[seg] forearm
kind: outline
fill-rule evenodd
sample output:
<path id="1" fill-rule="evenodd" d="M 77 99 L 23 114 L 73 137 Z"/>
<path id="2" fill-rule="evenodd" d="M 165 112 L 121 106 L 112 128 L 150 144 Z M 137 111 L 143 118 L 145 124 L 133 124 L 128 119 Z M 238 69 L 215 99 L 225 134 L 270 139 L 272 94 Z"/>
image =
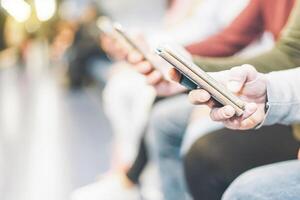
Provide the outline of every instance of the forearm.
<path id="1" fill-rule="evenodd" d="M 232 23 L 219 33 L 212 36 L 204 40 L 196 42 L 190 45 L 186 46 L 186 48 L 191 54 L 200 56 L 211 57 L 220 57 L 231 56 L 238 52 L 247 46 L 262 34 L 264 29 L 261 16 L 260 7 L 260 0 L 251 0 L 244 10 L 235 18 Z"/>
<path id="2" fill-rule="evenodd" d="M 271 125 L 276 123 L 285 124 L 290 124 L 300 122 L 300 88 L 299 90 L 300 82 L 299 78 L 300 76 L 300 68 L 290 70 L 271 73 L 266 75 L 268 80 L 267 93 L 268 98 L 267 103 L 268 108 L 266 118 L 263 125 Z"/>
<path id="3" fill-rule="evenodd" d="M 290 18 L 286 28 L 284 30 L 280 39 L 276 44 L 273 49 L 263 54 L 248 59 L 244 59 L 233 57 L 222 58 L 218 59 L 195 57 L 195 62 L 205 70 L 208 71 L 217 71 L 229 69 L 229 68 L 243 64 L 251 64 L 256 67 L 258 71 L 263 72 L 269 72 L 279 70 L 292 68 L 300 66 L 300 57 L 299 59 L 300 51 L 300 25 L 299 21 L 300 15 L 300 1 L 297 1 L 296 5 Z"/>
<path id="4" fill-rule="evenodd" d="M 233 57 L 219 58 L 210 58 L 198 57 L 194 57 L 194 62 L 205 71 L 209 71 L 212 72 L 216 71 L 227 70 L 235 66 L 238 66 L 244 64 L 250 64 L 254 66 L 260 72 L 266 73 L 269 72 L 287 69 L 294 68 L 300 66 L 300 59 L 295 58 L 291 58 L 289 54 L 285 52 L 280 50 L 275 46 L 273 49 L 267 52 L 257 56 L 250 58 Z"/>

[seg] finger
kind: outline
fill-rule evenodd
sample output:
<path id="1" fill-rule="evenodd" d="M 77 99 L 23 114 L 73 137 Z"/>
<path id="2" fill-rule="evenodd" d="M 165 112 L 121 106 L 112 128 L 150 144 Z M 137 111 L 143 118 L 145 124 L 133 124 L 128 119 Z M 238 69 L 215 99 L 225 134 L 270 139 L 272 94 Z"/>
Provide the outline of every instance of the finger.
<path id="1" fill-rule="evenodd" d="M 254 114 L 257 110 L 257 108 L 258 108 L 256 103 L 249 103 L 245 105 L 245 109 L 243 114 L 242 116 L 242 120 L 249 118 L 250 116 Z"/>
<path id="2" fill-rule="evenodd" d="M 175 68 L 171 68 L 168 73 L 171 80 L 172 80 L 176 82 L 180 82 L 181 78 L 182 74 L 181 76 L 180 72 L 178 72 Z"/>
<path id="3" fill-rule="evenodd" d="M 118 46 L 116 50 L 116 52 L 117 56 L 121 59 L 125 59 L 128 53 L 128 51 L 122 47 L 120 46 Z"/>
<path id="4" fill-rule="evenodd" d="M 128 62 L 133 63 L 131 64 L 135 64 L 142 61 L 144 59 L 143 57 L 139 52 L 135 51 L 131 51 L 128 55 Z"/>
<path id="5" fill-rule="evenodd" d="M 120 59 L 124 59 L 127 53 L 119 44 L 118 42 L 114 41 L 112 41 L 111 44 L 106 44 L 108 45 L 106 51 L 107 49 L 108 54 L 112 56 L 114 58 L 120 60 Z"/>
<path id="6" fill-rule="evenodd" d="M 210 99 L 209 101 L 205 103 L 209 108 L 220 107 L 218 102 L 215 102 L 217 101 L 211 98 Z"/>
<path id="7" fill-rule="evenodd" d="M 239 67 L 234 67 L 228 72 L 230 73 L 229 78 L 227 85 L 228 89 L 235 93 L 237 93 L 241 90 L 245 83 L 245 82 L 249 82 L 255 79 L 257 79 L 256 78 L 258 74 L 256 70 L 253 66 L 246 64 Z"/>
<path id="8" fill-rule="evenodd" d="M 150 73 L 154 68 L 153 67 L 150 63 L 146 61 L 143 61 L 141 62 L 136 65 L 135 66 L 135 67 L 139 73 L 145 74 L 145 75 Z"/>
<path id="9" fill-rule="evenodd" d="M 249 107 L 245 109 L 245 111 L 244 116 L 245 114 L 247 118 L 245 118 L 245 116 L 240 117 L 236 117 L 228 119 L 228 120 L 223 122 L 225 126 L 226 127 L 232 129 L 246 130 L 251 129 L 258 125 L 263 119 L 263 115 L 260 114 L 254 104 L 252 108 L 251 104 Z M 250 115 L 248 116 L 247 111 Z"/>
<path id="10" fill-rule="evenodd" d="M 235 117 L 235 111 L 233 107 L 229 105 L 226 105 L 226 106 L 219 108 L 214 108 L 212 109 L 210 114 L 211 118 L 215 121 L 224 121 L 229 119 L 233 117 L 234 115 Z"/>
<path id="11" fill-rule="evenodd" d="M 256 111 L 246 119 L 241 121 L 241 127 L 244 129 L 249 129 L 253 128 L 263 121 L 265 115 L 260 112 L 259 111 L 258 109 L 257 111 Z"/>
<path id="12" fill-rule="evenodd" d="M 227 128 L 234 130 L 239 129 L 240 125 L 241 122 L 236 118 L 230 118 L 230 119 L 223 121 L 224 126 Z"/>
<path id="13" fill-rule="evenodd" d="M 211 96 L 208 92 L 202 89 L 197 89 L 199 90 L 193 90 L 190 92 L 188 97 L 191 103 L 194 104 L 202 104 L 206 103 L 210 100 Z"/>
<path id="14" fill-rule="evenodd" d="M 147 80 L 148 84 L 153 85 L 155 85 L 159 83 L 163 78 L 162 74 L 158 71 L 156 70 L 153 71 L 149 74 L 147 76 Z"/>

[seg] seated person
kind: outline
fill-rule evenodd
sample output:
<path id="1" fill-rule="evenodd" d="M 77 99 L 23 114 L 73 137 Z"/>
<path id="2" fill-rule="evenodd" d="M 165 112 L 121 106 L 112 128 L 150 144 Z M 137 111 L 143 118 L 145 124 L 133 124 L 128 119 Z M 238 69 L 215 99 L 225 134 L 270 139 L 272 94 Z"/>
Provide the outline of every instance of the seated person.
<path id="1" fill-rule="evenodd" d="M 204 38 L 211 34 L 221 29 L 231 21 L 235 14 L 238 14 L 238 11 L 231 12 L 229 17 L 227 12 L 219 12 L 219 10 L 222 5 L 229 9 L 237 6 L 241 8 L 249 1 L 242 1 L 237 4 L 231 0 L 225 1 L 216 0 L 212 1 L 209 1 L 205 1 L 198 5 L 196 16 L 189 17 L 186 21 L 184 21 L 179 25 L 173 26 L 173 30 L 168 30 L 166 35 L 181 41 L 186 44 L 186 40 L 191 41 L 191 38 Z M 121 131 L 114 131 L 118 137 L 115 138 L 126 138 L 122 143 L 118 143 L 119 149 L 123 149 L 121 155 L 125 152 L 131 152 L 130 150 L 136 147 L 135 140 L 140 138 L 136 132 L 140 130 L 140 128 L 136 129 L 130 127 L 137 127 L 136 123 L 143 122 L 144 117 L 139 120 L 133 120 L 131 113 L 134 114 L 145 112 L 146 106 L 145 109 L 139 109 L 140 111 L 129 112 L 127 117 L 125 118 L 120 114 L 117 118 L 117 112 L 112 112 L 111 108 L 108 113 L 113 122 L 114 130 L 116 128 Z M 122 98 L 116 98 L 116 96 L 129 98 L 129 96 L 138 92 L 133 85 L 137 83 L 132 78 L 134 73 L 130 76 L 125 72 L 126 77 L 123 76 L 123 81 L 123 83 L 119 81 L 119 87 L 116 87 L 117 82 L 116 78 L 112 77 L 107 86 L 104 95 L 106 107 L 113 108 L 113 111 L 117 109 L 118 105 L 122 106 L 127 105 L 122 102 Z M 126 169 L 126 163 L 131 163 L 130 161 L 118 163 L 121 167 L 121 170 L 117 170 L 119 175 L 112 177 L 120 177 L 125 186 L 123 190 L 117 189 L 121 187 L 114 187 L 119 191 L 124 191 L 122 197 L 125 198 L 124 195 L 134 193 L 126 192 L 125 193 L 126 187 L 128 191 L 135 191 L 133 185 L 138 183 L 137 179 L 138 179 L 145 164 L 145 152 L 144 154 L 145 147 L 143 140 L 141 143 L 141 149 L 138 153 L 138 160 L 135 160 L 133 167 L 128 168 L 128 164 Z M 106 178 L 93 185 L 94 190 L 97 190 L 98 192 L 90 190 L 86 187 L 81 191 L 82 197 L 86 193 L 93 193 L 97 196 L 111 191 L 106 189 L 108 187 L 103 187 L 108 181 L 110 176 L 106 176 Z M 132 102 L 136 102 L 139 105 L 146 104 L 148 103 L 140 98 L 139 99 L 132 96 Z M 122 129 L 122 121 L 127 122 L 127 120 L 131 120 L 130 126 L 126 125 Z M 192 22 L 198 21 L 199 27 L 192 27 Z M 123 57 L 116 54 L 112 55 L 118 60 Z M 184 33 L 182 30 L 188 29 L 192 29 L 189 33 Z M 120 148 L 121 144 L 127 144 L 126 148 Z M 122 108 L 130 111 L 130 106 Z M 181 34 L 176 32 L 181 28 Z M 120 88 L 124 88 L 128 86 L 127 90 L 124 89 L 120 90 Z M 141 157 L 144 162 L 139 162 Z M 190 107 L 187 101 L 186 106 Z M 101 192 L 102 189 L 108 192 Z M 112 82 L 114 82 L 114 87 L 112 87 Z M 141 87 L 144 83 L 139 83 Z M 137 126 L 142 127 L 141 123 Z M 122 77 L 120 74 L 116 77 Z M 132 81 L 132 86 L 128 87 L 131 83 Z M 145 91 L 147 87 L 143 86 Z M 128 172 L 123 174 L 122 171 Z M 126 80 L 126 84 L 124 84 L 124 80 Z M 152 97 L 147 99 L 150 101 Z M 120 100 L 119 103 L 116 101 Z M 131 117 L 128 118 L 129 114 Z"/>
<path id="2" fill-rule="evenodd" d="M 299 61 L 293 57 L 293 50 L 297 51 L 297 48 L 293 48 L 288 50 L 283 46 L 290 46 L 286 39 L 291 37 L 292 34 L 284 34 L 281 38 L 279 35 L 278 29 L 274 28 L 278 26 L 272 16 L 273 11 L 277 5 L 281 9 L 282 13 L 289 13 L 289 10 L 293 7 L 293 2 L 289 1 L 283 6 L 281 1 L 276 2 L 262 1 L 252 1 L 249 5 L 234 22 L 230 27 L 235 31 L 233 35 L 239 34 L 242 39 L 247 38 L 245 41 L 241 40 L 243 43 L 239 46 L 239 40 L 233 40 L 229 37 L 220 37 L 226 40 L 225 44 L 229 46 L 238 47 L 233 49 L 238 50 L 252 41 L 252 37 L 256 38 L 262 32 L 261 25 L 257 19 L 257 16 L 262 16 L 266 17 L 263 21 L 270 23 L 266 23 L 262 26 L 274 32 L 274 37 L 280 39 L 272 50 L 254 58 L 239 60 L 235 61 L 237 64 L 251 62 L 261 71 L 267 71 L 278 70 L 281 66 L 296 67 Z M 178 87 L 163 79 L 163 78 L 159 71 L 155 70 L 145 61 L 140 62 L 143 58 L 135 52 L 129 54 L 129 60 L 133 63 L 137 63 L 136 68 L 147 76 L 148 80 L 157 90 L 159 94 L 171 95 L 169 94 L 183 91 L 182 87 Z M 177 173 L 170 175 L 171 170 L 163 170 L 165 165 L 163 161 L 166 157 L 177 160 L 179 159 L 178 151 L 172 151 L 174 155 L 170 155 L 170 152 L 167 153 L 159 152 L 166 148 L 161 147 L 168 145 L 172 146 L 181 145 L 180 139 L 179 135 L 179 141 L 171 144 L 165 144 L 169 141 L 174 141 L 169 138 L 169 140 L 165 140 L 165 143 L 156 141 L 156 147 L 151 149 L 156 149 L 156 154 L 159 159 L 159 155 L 164 155 L 158 162 L 160 166 L 161 173 L 161 177 L 169 177 L 170 182 L 175 182 L 174 179 Z M 224 67 L 234 66 L 234 62 L 230 58 L 217 60 L 216 65 L 217 67 L 220 63 L 224 63 Z M 242 26 L 233 26 L 241 19 L 246 20 L 248 26 L 244 27 L 245 29 L 236 29 Z M 166 132 L 164 129 L 164 133 L 160 132 L 158 128 L 154 128 L 155 135 L 168 135 L 170 138 L 170 133 L 174 135 L 174 132 Z M 254 34 L 246 28 L 251 27 L 251 31 L 256 25 L 258 31 Z M 281 16 L 283 20 L 278 21 L 284 22 L 288 19 L 288 14 L 284 15 L 277 15 Z M 265 13 L 263 16 L 260 12 L 256 13 L 254 7 L 261 11 L 263 10 Z M 224 69 L 222 67 L 208 68 L 214 70 Z M 274 57 L 277 60 L 276 65 L 272 65 Z M 166 187 L 164 191 L 168 191 L 168 186 L 165 186 L 163 181 L 163 187 Z M 169 192 L 165 192 L 165 196 L 172 194 Z M 269 10 L 270 6 L 275 6 L 271 11 Z M 183 134 L 182 132 L 173 137 L 178 138 L 178 135 Z M 282 28 L 286 23 L 280 23 Z M 205 60 L 209 65 L 209 60 L 204 59 L 203 64 Z M 246 37 L 247 33 L 251 35 L 251 37 Z M 178 183 L 183 181 L 179 179 L 177 179 Z M 228 33 L 227 28 L 223 32 Z M 209 44 L 212 46 L 217 46 L 217 41 L 215 45 Z M 261 9 L 262 4 L 265 9 Z M 176 165 L 172 165 L 173 170 Z M 255 14 L 250 15 L 253 11 Z M 282 64 L 286 61 L 286 65 Z M 175 111 L 179 117 L 178 112 Z M 248 19 L 249 15 L 251 19 Z M 291 26 L 293 20 L 291 20 Z M 273 26 L 269 25 L 273 23 Z M 229 59 L 232 62 L 228 62 Z M 175 115 L 173 113 L 169 115 Z M 177 130 L 182 130 L 182 128 Z"/>
<path id="3" fill-rule="evenodd" d="M 142 59 L 141 56 L 132 55 L 131 53 L 129 60 L 135 63 L 137 62 L 141 65 L 136 65 L 137 69 L 146 74 L 149 82 L 153 84 L 156 88 L 159 94 L 170 95 L 170 94 L 183 91 L 182 87 L 175 86 L 170 83 L 165 81 L 161 81 L 163 76 L 157 71 L 153 70 L 150 65 L 144 62 L 138 62 Z M 281 28 L 285 25 L 285 22 L 288 17 L 288 14 L 294 3 L 290 1 L 286 2 L 285 6 L 281 5 L 282 1 L 278 1 L 278 5 L 274 2 L 271 3 L 267 1 L 263 3 L 256 1 L 252 1 L 247 8 L 250 13 L 256 13 L 252 15 L 249 15 L 246 11 L 242 12 L 240 16 L 242 16 L 247 19 L 250 16 L 251 19 L 246 21 L 248 22 L 252 21 L 253 23 L 257 25 L 258 20 L 253 20 L 257 15 L 261 16 L 260 12 L 253 12 L 257 10 L 253 9 L 256 8 L 261 11 L 262 10 L 267 13 L 271 11 L 266 8 L 270 8 L 270 6 L 278 6 L 278 8 L 283 8 L 282 13 L 286 13 L 282 15 L 278 15 L 284 20 L 278 20 Z M 273 20 L 272 15 L 268 14 L 269 15 L 263 15 L 267 20 L 263 20 L 268 22 L 271 24 L 275 25 L 275 20 Z M 273 27 L 278 27 L 277 26 L 267 26 L 270 30 L 274 32 L 274 35 L 278 36 L 280 31 Z M 230 26 L 240 34 L 242 38 L 247 33 L 252 33 L 250 32 L 244 32 L 239 29 L 237 30 L 235 26 Z M 256 32 L 251 36 L 255 38 L 260 35 L 263 30 L 259 29 L 260 31 Z M 237 41 L 229 39 L 230 45 L 235 44 L 232 46 L 239 46 L 238 43 L 234 43 Z M 253 38 L 251 40 L 247 39 L 246 42 L 250 43 Z M 165 176 L 167 173 L 162 173 L 161 176 Z M 263 4 L 265 9 L 260 9 Z M 174 176 L 171 176 L 174 183 Z M 175 144 L 181 144 L 181 141 Z M 272 52 L 274 53 L 275 51 L 273 48 Z M 177 154 L 178 151 L 173 151 Z M 259 23 L 258 25 L 260 28 L 261 26 Z M 241 44 L 242 48 L 245 46 Z M 290 66 L 294 68 L 294 65 Z M 236 19 L 241 19 L 240 17 Z M 249 24 L 253 27 L 251 23 Z M 239 50 L 239 48 L 234 48 Z M 166 171 L 169 173 L 171 171 Z M 270 9 L 273 10 L 275 9 Z M 269 70 L 271 69 L 266 69 Z M 182 181 L 177 181 L 180 182 Z"/>
<path id="4" fill-rule="evenodd" d="M 286 64 L 293 67 L 297 67 L 297 56 L 299 53 L 299 49 L 298 34 L 299 24 L 296 20 L 299 15 L 299 4 L 296 4 L 296 6 L 292 16 L 291 15 L 290 21 L 286 30 L 279 41 L 276 45 L 274 49 L 267 53 L 255 58 L 242 61 L 245 63 L 252 63 L 257 67 L 261 65 L 266 66 L 270 60 L 271 65 L 270 63 L 269 67 L 285 66 L 281 64 L 286 60 Z M 264 164 L 269 164 L 265 162 L 265 157 L 259 162 L 253 166 L 257 166 Z M 201 186 L 197 185 L 198 188 L 193 189 L 194 193 L 200 198 L 201 194 L 198 194 L 196 190 L 201 190 Z M 205 183 L 200 181 L 203 187 L 207 186 L 207 182 Z M 273 64 L 273 60 L 277 60 L 277 62 Z M 286 159 L 290 159 L 290 156 L 287 156 Z M 198 95 L 193 93 L 190 95 Z M 248 141 L 244 140 L 245 144 Z M 265 152 L 260 152 L 261 155 Z M 277 162 L 274 159 L 273 162 Z M 204 172 L 200 174 L 204 175 Z M 254 167 L 252 166 L 248 166 L 248 167 Z M 199 167 L 198 169 L 202 167 L 197 166 Z M 197 178 L 200 179 L 200 177 Z M 225 62 L 226 64 L 226 59 Z M 277 160 L 280 161 L 282 160 Z"/>
<path id="5" fill-rule="evenodd" d="M 243 130 L 255 128 L 260 128 L 264 126 L 272 125 L 277 123 L 286 125 L 300 122 L 299 91 L 299 83 L 300 68 L 290 70 L 275 72 L 267 74 L 260 74 L 251 66 L 246 65 L 231 69 L 229 73 L 219 72 L 225 76 L 220 81 L 227 79 L 226 84 L 231 91 L 239 95 L 239 97 L 247 102 L 245 108 L 244 114 L 240 117 L 236 117 L 231 106 L 216 107 L 212 105 L 211 116 L 213 120 L 222 122 L 225 126 L 231 129 L 236 129 Z M 299 177 L 300 161 L 287 161 L 281 163 L 269 165 L 252 170 L 242 175 L 234 181 L 225 193 L 222 199 L 226 200 L 239 199 L 251 200 L 260 199 L 297 199 L 300 194 L 300 181 Z M 192 102 L 197 102 L 197 104 L 206 104 L 211 106 L 211 98 L 210 94 L 203 90 L 196 90 L 190 93 L 190 98 Z M 270 137 L 270 140 L 274 139 Z"/>

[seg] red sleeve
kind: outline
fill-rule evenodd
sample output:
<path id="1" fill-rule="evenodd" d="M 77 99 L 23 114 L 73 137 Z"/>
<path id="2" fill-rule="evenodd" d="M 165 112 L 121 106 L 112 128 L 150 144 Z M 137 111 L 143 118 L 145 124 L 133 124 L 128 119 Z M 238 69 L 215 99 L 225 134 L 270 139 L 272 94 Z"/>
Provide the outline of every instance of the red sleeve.
<path id="1" fill-rule="evenodd" d="M 264 29 L 261 4 L 261 0 L 251 0 L 249 4 L 229 26 L 219 33 L 210 37 L 203 41 L 197 42 L 187 46 L 186 48 L 191 54 L 200 56 L 215 57 L 223 57 L 230 56 L 241 50 L 248 45 L 254 40 L 258 38 L 262 33 Z"/>

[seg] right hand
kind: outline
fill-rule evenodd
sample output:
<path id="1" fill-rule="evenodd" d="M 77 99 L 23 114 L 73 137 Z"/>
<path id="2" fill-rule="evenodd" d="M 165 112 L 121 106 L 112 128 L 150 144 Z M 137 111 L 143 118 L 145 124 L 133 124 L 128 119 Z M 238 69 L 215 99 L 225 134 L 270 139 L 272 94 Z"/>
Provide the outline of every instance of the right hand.
<path id="1" fill-rule="evenodd" d="M 134 50 L 129 48 L 116 38 L 112 36 L 104 35 L 100 35 L 100 43 L 102 48 L 108 55 L 117 60 L 125 60 L 129 62 L 138 72 L 146 77 L 148 83 L 154 87 L 156 91 L 158 96 L 170 96 L 175 94 L 180 93 L 186 90 L 184 87 L 168 80 L 166 80 L 162 73 L 153 66 L 147 61 L 145 59 L 141 54 Z M 138 44 L 144 49 L 149 49 L 145 41 L 141 35 L 134 40 L 138 40 Z M 160 65 L 167 65 L 162 67 L 168 67 L 168 64 L 160 61 L 162 60 L 156 55 L 152 55 L 153 61 L 156 61 L 155 64 Z"/>
<path id="2" fill-rule="evenodd" d="M 128 51 L 126 49 L 115 37 L 103 34 L 101 34 L 100 37 L 100 45 L 105 52 L 112 58 L 116 60 L 122 60 L 126 59 L 127 55 L 128 55 Z"/>
<path id="3" fill-rule="evenodd" d="M 144 57 L 138 52 L 133 50 L 131 51 L 130 51 L 127 58 L 128 60 L 134 67 L 137 71 L 145 76 L 147 80 L 148 84 L 152 85 L 155 89 L 157 93 L 158 96 L 170 96 L 186 91 L 186 88 L 174 82 L 168 80 L 163 76 L 162 72 L 156 69 L 151 63 L 144 59 Z M 153 55 L 151 61 L 156 61 L 155 64 L 160 65 L 165 65 L 167 66 L 162 66 L 159 68 L 165 67 L 169 67 L 167 63 L 163 62 L 160 61 L 162 61 L 157 55 Z"/>

